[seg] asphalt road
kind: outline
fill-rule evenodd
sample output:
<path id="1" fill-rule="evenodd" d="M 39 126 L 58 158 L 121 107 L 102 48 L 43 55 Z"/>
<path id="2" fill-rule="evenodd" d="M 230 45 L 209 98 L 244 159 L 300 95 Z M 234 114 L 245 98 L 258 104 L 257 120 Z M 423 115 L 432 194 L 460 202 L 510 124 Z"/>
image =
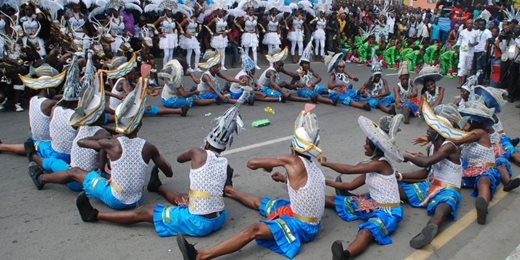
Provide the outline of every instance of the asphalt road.
<path id="1" fill-rule="evenodd" d="M 27 161 L 25 157 L 1 154 L 0 159 L 2 181 L 0 185 L 0 259 L 182 259 L 174 238 L 161 238 L 157 236 L 151 224 L 146 223 L 129 226 L 116 225 L 108 223 L 82 223 L 75 205 L 76 194 L 59 185 L 47 185 L 40 192 L 36 189 L 27 174 Z M 448 223 L 443 235 L 447 240 L 442 247 L 430 247 L 430 251 L 416 251 L 409 246 L 409 240 L 421 230 L 428 220 L 425 210 L 405 207 L 405 216 L 398 229 L 392 236 L 393 244 L 383 247 L 374 243 L 358 259 L 402 259 L 411 255 L 416 259 L 431 255 L 430 259 L 504 259 L 520 244 L 520 227 L 517 223 L 520 201 L 517 191 L 509 193 L 491 209 L 486 227 L 478 225 L 471 218 L 474 202 L 469 191 L 465 189 L 456 220 Z M 189 188 L 189 164 L 179 164 L 174 160 L 180 153 L 192 147 L 199 147 L 212 125 L 212 120 L 226 110 L 227 104 L 190 109 L 187 119 L 176 116 L 158 117 L 147 117 L 139 135 L 156 145 L 173 166 L 174 176 L 168 179 L 162 176 L 163 183 L 180 192 L 186 192 Z M 340 105 L 336 107 L 320 104 L 316 111 L 321 129 L 321 146 L 330 161 L 349 163 L 353 164 L 365 159 L 362 148 L 365 138 L 357 124 L 357 117 L 362 114 L 376 121 L 384 114 L 379 111 L 368 112 Z M 241 110 L 247 129 L 234 139 L 233 149 L 289 136 L 296 116 L 302 107 L 302 103 L 289 102 L 285 104 L 257 102 L 253 107 L 245 105 Z M 237 189 L 247 191 L 259 196 L 271 196 L 277 198 L 288 198 L 284 185 L 272 182 L 269 174 L 262 171 L 252 171 L 246 168 L 246 161 L 252 157 L 271 156 L 289 152 L 289 141 L 285 140 L 243 151 L 231 150 L 227 157 L 235 171 L 234 184 Z M 297 259 L 331 259 L 330 244 L 336 240 L 352 241 L 361 222 L 348 223 L 341 220 L 334 211 L 326 209 L 319 235 L 314 241 L 302 247 Z M 222 230 L 204 238 L 189 238 L 200 247 L 205 247 L 221 241 L 261 218 L 257 212 L 248 209 L 234 201 L 225 199 L 229 217 Z M 28 126 L 28 113 L 0 112 L 0 138 L 5 143 L 20 143 L 27 138 Z M 410 140 L 426 131 L 425 125 L 421 120 L 412 119 L 411 124 L 403 126 L 397 138 L 402 150 L 422 151 L 422 148 L 411 145 Z M 283 259 L 280 255 L 258 246 L 253 242 L 238 252 L 220 259 Z M 519 109 L 508 103 L 501 116 L 504 126 L 512 137 L 520 136 Z M 456 80 L 444 80 L 438 83 L 446 88 L 445 102 L 451 102 L 458 93 Z M 367 79 L 370 72 L 369 67 L 349 64 L 346 68 L 362 80 Z M 144 204 L 168 203 L 158 195 L 144 192 Z M 250 127 L 252 121 L 268 117 L 272 125 L 256 129 Z M 320 63 L 313 63 L 312 67 L 326 79 L 325 67 Z M 415 169 L 410 164 L 395 164 L 396 168 L 401 171 Z M 338 175 L 327 169 L 322 169 L 327 178 L 333 179 Z M 462 219 L 469 220 L 467 227 L 454 232 L 453 226 L 462 227 Z M 385 76 L 393 87 L 397 82 L 397 76 Z M 275 115 L 267 114 L 263 111 L 267 105 L 276 111 Z M 111 210 L 97 202 L 92 203 L 101 210 Z M 225 74 L 234 75 L 238 70 L 228 70 Z M 518 174 L 520 168 L 513 166 L 514 175 Z M 159 98 L 155 97 L 151 102 L 159 105 Z M 334 194 L 334 189 L 327 188 L 327 194 Z M 295 65 L 286 65 L 290 69 L 296 69 Z M 343 176 L 348 181 L 355 176 Z M 356 192 L 362 192 L 367 190 L 363 187 Z"/>

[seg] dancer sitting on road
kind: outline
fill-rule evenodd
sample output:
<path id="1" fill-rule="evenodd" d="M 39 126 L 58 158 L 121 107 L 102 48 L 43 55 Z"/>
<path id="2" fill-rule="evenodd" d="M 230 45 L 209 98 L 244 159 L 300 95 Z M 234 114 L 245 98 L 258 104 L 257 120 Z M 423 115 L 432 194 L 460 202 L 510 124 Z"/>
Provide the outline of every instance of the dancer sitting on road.
<path id="1" fill-rule="evenodd" d="M 91 222 L 99 220 L 122 224 L 132 224 L 142 222 L 153 223 L 157 234 L 162 237 L 173 236 L 180 232 L 190 236 L 205 236 L 220 229 L 223 225 L 227 217 L 227 211 L 224 204 L 223 193 L 225 185 L 231 185 L 232 170 L 229 166 L 226 158 L 220 156 L 221 152 L 225 150 L 236 131 L 240 129 L 242 124 L 239 112 L 239 107 L 250 93 L 244 93 L 240 100 L 217 120 L 217 124 L 206 137 L 204 148 L 193 148 L 181 154 L 176 160 L 180 163 L 191 161 L 190 178 L 190 191 L 188 196 L 176 192 L 163 185 L 159 179 L 157 166 L 152 171 L 150 181 L 147 187 L 148 191 L 158 193 L 174 205 L 165 207 L 161 204 L 143 207 L 134 210 L 118 212 L 100 212 L 91 206 L 86 196 L 80 196 L 77 200 L 78 209 L 84 221 Z"/>
<path id="2" fill-rule="evenodd" d="M 358 92 L 372 108 L 378 108 L 382 111 L 389 114 L 395 114 L 395 106 L 391 106 L 394 99 L 392 93 L 390 92 L 388 84 L 386 80 L 382 78 L 382 66 L 378 59 L 377 55 L 373 52 L 372 59 L 372 64 L 371 68 L 372 76 L 364 83 L 362 88 Z"/>
<path id="3" fill-rule="evenodd" d="M 399 121 L 392 123 L 393 127 L 389 128 L 390 137 L 375 123 L 366 117 L 360 116 L 358 122 L 362 130 L 367 136 L 364 146 L 366 156 L 372 157 L 370 161 L 354 165 L 342 164 L 328 162 L 324 156 L 319 158 L 321 165 L 343 174 L 361 174 L 351 182 L 341 183 L 341 187 L 337 185 L 327 185 L 348 190 L 354 190 L 366 183 L 369 193 L 365 195 L 351 196 L 326 196 L 326 207 L 335 209 L 339 216 L 344 220 L 350 222 L 356 220 L 367 220 L 359 226 L 359 230 L 355 238 L 345 251 L 340 240 L 334 242 L 331 247 L 334 260 L 346 259 L 361 254 L 369 245 L 372 240 L 382 245 L 392 244 L 390 233 L 394 232 L 403 216 L 403 209 L 400 202 L 397 179 L 389 158 L 399 161 L 403 160 L 402 156 L 392 140 L 399 126 Z M 399 115 L 395 120 L 403 120 Z"/>
<path id="4" fill-rule="evenodd" d="M 417 97 L 417 89 L 415 85 L 410 81 L 410 76 L 407 62 L 404 61 L 400 64 L 398 72 L 399 82 L 395 88 L 394 86 L 395 105 L 401 115 L 402 113 L 404 117 L 403 124 L 409 124 L 410 116 L 416 115 L 419 108 L 419 100 Z"/>
<path id="5" fill-rule="evenodd" d="M 255 100 L 271 102 L 278 102 L 280 98 L 273 97 L 269 97 L 264 93 L 260 92 L 261 88 L 257 85 L 255 81 L 254 76 L 256 72 L 256 67 L 254 61 L 243 50 L 241 54 L 242 69 L 236 74 L 235 79 L 245 83 L 244 84 L 234 83 L 230 84 L 230 98 L 235 100 L 241 97 L 241 96 L 245 90 L 243 89 L 248 89 L 248 91 L 251 91 L 251 95 L 249 96 L 247 101 L 249 105 L 253 105 Z"/>
<path id="6" fill-rule="evenodd" d="M 288 88 L 289 83 L 280 81 L 280 73 L 283 73 L 291 77 L 295 77 L 297 75 L 295 73 L 289 72 L 284 69 L 284 60 L 286 59 L 288 50 L 285 48 L 282 50 L 275 48 L 270 54 L 266 55 L 266 59 L 269 61 L 270 65 L 260 76 L 258 80 L 258 84 L 260 88 L 260 92 L 271 98 L 279 98 L 280 102 L 285 102 L 290 95 L 288 92 L 284 91 L 284 88 Z"/>
<path id="7" fill-rule="evenodd" d="M 425 100 L 431 108 L 431 109 L 435 109 L 438 105 L 442 104 L 444 96 L 444 88 L 435 84 L 442 79 L 442 75 L 439 70 L 438 66 L 425 65 L 418 74 L 418 75 L 414 80 L 413 85 L 418 86 L 423 85 L 421 92 L 421 105 Z M 421 116 L 422 105 L 416 113 L 416 116 Z"/>
<path id="8" fill-rule="evenodd" d="M 410 246 L 416 249 L 422 248 L 432 241 L 446 220 L 456 218 L 457 208 L 461 199 L 460 189 L 463 171 L 460 158 L 460 148 L 449 140 L 463 138 L 467 133 L 456 129 L 461 127 L 462 118 L 454 105 L 440 105 L 435 110 L 435 115 L 427 102 L 423 102 L 423 119 L 429 127 L 426 132 L 427 140 L 433 144 L 428 149 L 428 155 L 408 152 L 404 155 L 404 159 L 424 169 L 409 173 L 397 173 L 397 177 L 400 182 L 401 199 L 405 200 L 413 207 L 421 207 L 426 208 L 428 215 L 433 216 L 421 232 L 410 240 Z"/>
<path id="9" fill-rule="evenodd" d="M 364 103 L 359 102 L 360 98 L 356 91 L 351 84 L 350 79 L 357 82 L 358 78 L 349 73 L 345 72 L 345 67 L 346 63 L 343 59 L 343 53 L 337 53 L 325 56 L 325 63 L 327 66 L 327 72 L 330 74 L 327 86 L 328 88 L 328 99 L 333 100 L 338 99 L 339 103 L 344 105 L 362 109 L 369 111 L 372 109 L 368 103 Z"/>
<path id="10" fill-rule="evenodd" d="M 61 84 L 65 78 L 65 73 L 59 74 L 57 70 L 45 63 L 34 69 L 33 75 L 20 76 L 26 87 L 38 91 L 38 94 L 32 97 L 29 102 L 29 121 L 32 143 L 41 143 L 46 142 L 50 144 L 51 140 L 49 132 L 49 128 L 51 112 L 58 100 L 54 99 L 56 92 L 55 88 Z M 0 153 L 13 153 L 19 155 L 27 155 L 23 144 L 5 144 L 0 141 Z"/>
<path id="11" fill-rule="evenodd" d="M 171 167 L 161 155 L 154 145 L 141 138 L 137 137 L 140 127 L 147 95 L 146 93 L 147 79 L 140 78 L 137 86 L 116 109 L 116 132 L 123 135 L 116 138 L 103 139 L 89 138 L 83 139 L 78 142 L 80 147 L 93 149 L 105 152 L 109 159 L 111 168 L 111 177 L 107 180 L 95 171 L 88 172 L 82 169 L 74 168 L 68 171 L 51 174 L 39 174 L 32 176 L 36 186 L 42 186 L 47 183 L 57 183 L 62 184 L 74 181 L 82 184 L 84 192 L 79 195 L 97 199 L 113 209 L 125 209 L 138 207 L 142 196 L 145 178 L 150 160 L 154 162 L 166 176 L 171 177 L 173 173 Z"/>
<path id="12" fill-rule="evenodd" d="M 225 195 L 240 202 L 251 209 L 258 210 L 261 215 L 268 218 L 250 226 L 239 233 L 216 246 L 205 249 L 197 249 L 186 241 L 180 232 L 177 237 L 178 244 L 185 259 L 210 259 L 237 251 L 255 239 L 257 243 L 274 251 L 288 258 L 293 258 L 297 255 L 302 243 L 310 242 L 317 236 L 322 215 L 324 210 L 325 186 L 323 174 L 317 165 L 312 162 L 311 158 L 319 156 L 322 151 L 318 148 L 319 140 L 319 131 L 315 115 L 310 112 L 315 105 L 307 104 L 305 110 L 301 112 L 295 123 L 295 130 L 292 141 L 292 147 L 293 153 L 276 157 L 252 159 L 248 163 L 248 167 L 254 170 L 262 168 L 269 171 L 276 167 L 284 167 L 287 173 L 287 177 L 277 172 L 271 177 L 277 181 L 286 182 L 290 201 L 278 200 L 267 197 L 261 198 L 238 190 L 231 186 L 226 186 Z"/>

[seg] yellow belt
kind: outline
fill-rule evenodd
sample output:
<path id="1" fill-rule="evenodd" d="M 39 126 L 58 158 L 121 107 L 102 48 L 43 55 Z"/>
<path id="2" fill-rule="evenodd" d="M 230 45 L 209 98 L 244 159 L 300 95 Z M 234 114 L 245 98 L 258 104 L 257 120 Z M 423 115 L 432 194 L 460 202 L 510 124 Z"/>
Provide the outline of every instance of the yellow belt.
<path id="1" fill-rule="evenodd" d="M 190 198 L 195 198 L 204 199 L 208 199 L 212 196 L 211 195 L 210 193 L 196 190 L 190 190 L 189 195 Z"/>
<path id="2" fill-rule="evenodd" d="M 116 192 L 121 193 L 123 192 L 123 190 L 120 186 L 113 182 L 110 182 L 110 185 Z M 95 179 L 94 180 L 91 185 L 94 190 L 97 184 L 100 180 L 105 179 L 101 177 L 99 177 Z"/>
<path id="3" fill-rule="evenodd" d="M 399 207 L 400 205 L 400 203 L 388 203 L 384 204 L 378 204 L 379 206 L 379 208 L 392 208 Z"/>
<path id="4" fill-rule="evenodd" d="M 500 130 L 499 132 L 498 130 L 498 134 L 502 135 L 506 133 L 505 132 L 504 130 Z"/>
<path id="5" fill-rule="evenodd" d="M 469 163 L 468 165 L 472 167 L 478 167 L 493 168 L 495 167 L 495 163 L 492 163 L 488 162 L 486 163 Z"/>
<path id="6" fill-rule="evenodd" d="M 312 217 L 306 217 L 299 215 L 295 213 L 295 218 L 297 218 L 299 220 L 303 222 L 310 223 L 316 223 L 318 222 L 318 218 Z"/>

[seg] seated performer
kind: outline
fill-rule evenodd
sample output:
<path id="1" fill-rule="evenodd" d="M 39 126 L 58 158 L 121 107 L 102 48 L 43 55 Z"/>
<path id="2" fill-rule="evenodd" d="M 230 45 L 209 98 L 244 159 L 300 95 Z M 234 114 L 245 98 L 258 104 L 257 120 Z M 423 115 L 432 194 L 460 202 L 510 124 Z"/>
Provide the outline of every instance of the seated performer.
<path id="1" fill-rule="evenodd" d="M 317 85 L 322 80 L 321 76 L 310 68 L 310 62 L 312 59 L 312 41 L 310 41 L 305 49 L 303 54 L 300 59 L 299 64 L 300 66 L 296 72 L 297 76 L 293 78 L 291 84 L 291 88 L 296 90 L 297 96 L 292 95 L 288 98 L 293 101 L 307 102 L 312 101 L 313 103 L 320 102 L 329 104 L 336 105 L 339 98 L 336 96 L 334 100 L 320 96 L 323 94 L 328 94 L 328 90 L 322 85 Z"/>
<path id="2" fill-rule="evenodd" d="M 180 108 L 184 111 L 186 111 L 194 105 L 201 106 L 212 104 L 216 102 L 215 100 L 207 99 L 201 99 L 195 98 L 199 92 L 197 90 L 188 92 L 183 88 L 183 68 L 177 59 L 173 59 L 166 64 L 158 75 L 164 82 L 165 84 L 161 93 L 161 102 L 164 107 L 171 108 Z M 190 74 L 193 80 L 193 74 Z"/>
<path id="3" fill-rule="evenodd" d="M 51 139 L 49 132 L 49 128 L 51 112 L 58 100 L 54 99 L 56 92 L 55 88 L 63 82 L 66 74 L 64 73 L 59 74 L 57 70 L 45 63 L 34 69 L 33 75 L 19 76 L 26 87 L 34 90 L 38 90 L 38 94 L 32 97 L 29 101 L 29 121 L 32 143 L 46 142 L 50 143 Z M 5 144 L 0 141 L 0 153 L 13 153 L 19 155 L 27 155 L 23 144 Z"/>
<path id="4" fill-rule="evenodd" d="M 122 224 L 132 224 L 140 222 L 146 222 L 153 223 L 157 234 L 162 237 L 173 236 L 180 232 L 190 236 L 205 236 L 220 229 L 223 225 L 227 217 L 227 211 L 224 204 L 223 193 L 225 185 L 231 185 L 232 170 L 229 166 L 227 159 L 219 155 L 226 148 L 236 131 L 240 129 L 240 122 L 239 107 L 250 93 L 244 93 L 240 100 L 222 116 L 206 138 L 204 148 L 193 148 L 181 154 L 176 160 L 180 163 L 191 161 L 190 178 L 190 191 L 188 196 L 175 192 L 163 185 L 159 179 L 157 166 L 152 171 L 150 181 L 147 187 L 148 191 L 158 193 L 174 205 L 165 207 L 161 204 L 143 207 L 134 210 L 118 212 L 100 212 L 91 205 L 85 195 L 77 198 L 77 207 L 84 221 L 91 222 L 99 220 Z"/>
<path id="5" fill-rule="evenodd" d="M 419 153 L 405 153 L 404 159 L 424 169 L 409 173 L 397 173 L 397 177 L 400 182 L 401 198 L 406 201 L 413 207 L 421 207 L 426 208 L 428 215 L 433 216 L 421 232 L 410 240 L 410 246 L 416 249 L 422 248 L 432 241 L 446 220 L 456 218 L 457 208 L 461 199 L 460 189 L 463 171 L 460 159 L 460 148 L 449 140 L 462 138 L 466 133 L 457 129 L 463 120 L 455 107 L 451 105 L 441 105 L 433 112 L 428 103 L 423 102 L 423 114 L 424 120 L 429 127 L 426 132 L 427 140 L 432 143 L 426 156 Z M 425 169 L 431 167 L 430 173 Z"/>
<path id="6" fill-rule="evenodd" d="M 243 50 L 241 54 L 242 69 L 236 74 L 235 79 L 245 83 L 244 84 L 234 83 L 230 84 L 230 98 L 236 100 L 241 97 L 241 96 L 245 90 L 243 89 L 247 89 L 252 92 L 247 101 L 249 105 L 253 105 L 255 100 L 273 102 L 278 102 L 280 98 L 272 97 L 267 97 L 267 95 L 261 92 L 259 92 L 260 88 L 256 83 L 254 78 L 256 71 L 256 66 L 253 60 Z"/>
<path id="7" fill-rule="evenodd" d="M 145 178 L 150 160 L 154 162 L 166 176 L 171 177 L 173 173 L 170 166 L 164 159 L 154 145 L 141 138 L 137 137 L 140 127 L 147 95 L 146 93 L 147 79 L 140 78 L 137 86 L 116 109 L 116 132 L 123 135 L 116 138 L 103 139 L 99 140 L 93 137 L 80 140 L 78 146 L 105 152 L 109 159 L 111 168 L 111 176 L 108 181 L 95 171 L 88 172 L 82 169 L 75 168 L 71 170 L 52 174 L 37 174 L 32 176 L 36 186 L 42 186 L 47 183 L 57 183 L 61 184 L 75 181 L 83 185 L 83 189 L 88 197 L 97 199 L 113 209 L 125 209 L 138 207 L 142 196 Z M 81 192 L 80 197 L 86 195 Z"/>
<path id="8" fill-rule="evenodd" d="M 325 56 L 325 63 L 327 66 L 329 75 L 328 85 L 327 83 L 328 91 L 328 98 L 331 100 L 337 100 L 341 104 L 358 108 L 369 111 L 372 109 L 368 103 L 360 103 L 359 100 L 360 99 L 356 91 L 352 86 L 350 82 L 351 79 L 357 82 L 358 78 L 349 73 L 345 72 L 345 62 L 343 59 L 343 53 L 338 53 Z"/>
<path id="9" fill-rule="evenodd" d="M 394 86 L 394 92 L 396 107 L 399 111 L 404 117 L 403 124 L 409 124 L 410 116 L 416 114 L 419 108 L 419 100 L 417 97 L 417 89 L 415 85 L 409 80 L 410 76 L 407 62 L 404 61 L 400 64 L 398 72 L 399 82 L 395 88 Z"/>
<path id="10" fill-rule="evenodd" d="M 421 90 L 421 104 L 426 101 L 432 109 L 435 109 L 438 105 L 442 104 L 444 96 L 444 87 L 438 86 L 436 82 L 440 81 L 442 78 L 438 67 L 436 66 L 425 65 L 418 74 L 413 83 L 416 87 L 422 84 L 423 88 Z M 416 116 L 420 116 L 422 112 L 422 105 L 416 113 Z"/>
<path id="11" fill-rule="evenodd" d="M 373 52 L 372 59 L 372 64 L 371 68 L 372 76 L 364 83 L 362 88 L 358 92 L 372 108 L 378 108 L 382 111 L 389 114 L 395 114 L 395 106 L 391 106 L 394 99 L 392 94 L 389 89 L 388 84 L 386 80 L 382 78 L 382 68 L 377 56 Z"/>
<path id="12" fill-rule="evenodd" d="M 199 92 L 198 98 L 205 100 L 214 100 L 218 103 L 222 102 L 225 103 L 234 103 L 237 101 L 232 99 L 225 95 L 217 79 L 217 76 L 223 79 L 228 82 L 245 83 L 231 77 L 223 75 L 220 71 L 221 67 L 221 56 L 220 52 L 206 51 L 206 52 L 203 58 L 208 60 L 204 63 L 199 64 L 199 67 L 206 70 L 201 76 L 200 80 L 195 82 L 198 84 L 197 89 Z"/>
<path id="13" fill-rule="evenodd" d="M 260 76 L 257 84 L 259 85 L 261 93 L 265 94 L 266 97 L 270 97 L 279 98 L 280 102 L 284 102 L 291 95 L 283 90 L 290 85 L 286 82 L 280 82 L 280 73 L 283 73 L 291 77 L 295 76 L 295 74 L 284 69 L 284 60 L 286 59 L 288 50 L 285 48 L 282 50 L 275 48 L 270 54 L 266 55 L 266 59 L 269 61 L 270 65 Z"/>
<path id="14" fill-rule="evenodd" d="M 356 237 L 345 251 L 340 240 L 334 242 L 331 247 L 334 260 L 346 259 L 361 254 L 369 245 L 372 240 L 382 245 L 392 244 L 390 233 L 394 232 L 403 216 L 403 209 L 400 202 L 397 179 L 389 158 L 399 161 L 404 160 L 398 149 L 388 135 L 375 123 L 366 117 L 360 116 L 358 122 L 362 130 L 367 136 L 364 147 L 366 156 L 372 157 L 370 161 L 354 165 L 342 164 L 328 162 L 324 156 L 319 159 L 322 166 L 330 168 L 342 174 L 362 174 L 349 183 L 342 183 L 342 189 L 353 190 L 366 183 L 369 193 L 365 195 L 351 196 L 325 196 L 326 207 L 335 209 L 339 216 L 344 220 L 350 222 L 356 220 L 366 220 L 366 222 L 360 225 Z M 394 128 L 389 130 L 392 137 L 400 123 L 394 123 Z M 401 120 L 402 116 L 395 119 Z"/>
<path id="15" fill-rule="evenodd" d="M 317 126 L 316 117 L 311 111 L 314 105 L 307 104 L 306 109 L 300 113 L 295 123 L 295 130 L 292 141 L 292 154 L 283 155 L 278 157 L 253 159 L 248 162 L 248 167 L 254 170 L 262 168 L 270 172 L 275 167 L 284 167 L 287 172 L 287 178 L 279 173 L 273 174 L 273 179 L 286 182 L 290 201 L 273 199 L 268 197 L 260 198 L 238 190 L 231 186 L 226 186 L 225 195 L 240 202 L 251 209 L 258 210 L 261 215 L 267 218 L 249 226 L 238 234 L 213 247 L 205 249 L 197 249 L 186 241 L 181 232 L 177 236 L 177 242 L 185 260 L 190 259 L 210 259 L 237 251 L 255 239 L 257 243 L 274 251 L 288 258 L 293 258 L 297 255 L 302 243 L 310 242 L 317 236 L 324 209 L 325 187 L 323 174 L 317 165 L 312 162 L 311 158 L 319 156 L 321 151 L 317 146 L 319 142 L 319 130 Z"/>

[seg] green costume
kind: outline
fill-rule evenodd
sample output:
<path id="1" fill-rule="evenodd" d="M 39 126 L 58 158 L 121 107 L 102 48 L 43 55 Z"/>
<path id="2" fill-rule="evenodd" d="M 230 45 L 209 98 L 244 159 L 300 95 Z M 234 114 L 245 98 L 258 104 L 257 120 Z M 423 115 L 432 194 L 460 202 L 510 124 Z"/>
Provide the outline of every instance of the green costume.
<path id="1" fill-rule="evenodd" d="M 434 45 L 430 45 L 430 46 L 426 48 L 424 56 L 424 62 L 428 64 L 434 64 L 436 59 L 438 58 L 438 52 L 437 50 L 438 46 Z"/>
<path id="2" fill-rule="evenodd" d="M 371 46 L 368 42 L 366 42 L 361 45 L 360 45 L 358 49 L 359 57 L 359 62 L 362 63 L 363 63 L 370 59 L 371 57 L 372 49 L 375 47 Z"/>
<path id="3" fill-rule="evenodd" d="M 455 50 L 451 50 L 445 52 L 440 55 L 440 64 L 441 72 L 443 75 L 447 75 L 449 70 L 453 69 L 455 64 L 456 64 L 455 57 Z"/>
<path id="4" fill-rule="evenodd" d="M 388 68 L 393 68 L 393 64 L 397 61 L 397 50 L 396 46 L 389 46 L 383 53 L 383 60 L 388 64 Z"/>
<path id="5" fill-rule="evenodd" d="M 408 61 L 409 71 L 412 72 L 413 72 L 416 65 L 422 63 L 419 63 L 419 60 L 422 60 L 422 56 L 420 59 L 419 56 L 419 50 L 413 50 L 405 55 L 404 57 L 403 55 L 403 61 Z"/>

